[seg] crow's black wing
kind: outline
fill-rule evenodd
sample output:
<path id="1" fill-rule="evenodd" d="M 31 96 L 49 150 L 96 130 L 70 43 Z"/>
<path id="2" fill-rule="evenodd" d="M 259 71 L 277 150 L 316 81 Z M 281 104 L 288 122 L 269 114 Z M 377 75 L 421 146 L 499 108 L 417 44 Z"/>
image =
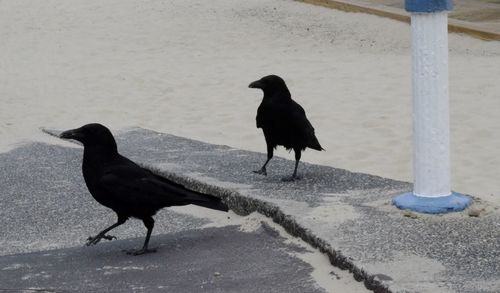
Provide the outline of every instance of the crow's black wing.
<path id="1" fill-rule="evenodd" d="M 308 137 L 311 133 L 314 134 L 314 129 L 313 127 L 307 118 L 304 110 L 301 105 L 292 100 L 287 111 L 289 116 L 289 125 L 294 128 L 294 130 L 300 133 L 301 137 Z"/>
<path id="2" fill-rule="evenodd" d="M 265 127 L 268 117 L 265 117 L 269 115 L 269 111 L 264 103 L 261 103 L 258 108 L 257 111 L 256 122 L 256 126 L 257 128 L 261 128 Z"/>
<path id="3" fill-rule="evenodd" d="M 323 150 L 317 139 L 315 135 L 315 129 L 307 118 L 305 111 L 300 104 L 292 100 L 289 107 L 290 119 L 290 124 L 295 130 L 299 135 L 305 146 L 318 150 Z"/>
<path id="4" fill-rule="evenodd" d="M 139 207 L 143 206 L 160 208 L 162 207 L 179 205 L 194 204 L 216 209 L 221 209 L 227 211 L 227 207 L 221 207 L 220 199 L 212 196 L 199 193 L 185 188 L 183 185 L 175 183 L 165 178 L 158 176 L 123 157 L 122 163 L 108 166 L 104 169 L 99 181 L 100 187 L 108 192 L 110 197 L 115 201 L 119 202 L 127 206 L 135 206 Z"/>
<path id="5" fill-rule="evenodd" d="M 149 206 L 154 207 L 161 207 L 179 204 L 185 201 L 185 196 L 174 188 L 170 188 L 169 185 L 159 181 L 139 167 L 135 168 L 124 165 L 108 166 L 104 171 L 99 180 L 99 187 L 106 192 L 109 199 L 124 206 L 135 207 Z"/>

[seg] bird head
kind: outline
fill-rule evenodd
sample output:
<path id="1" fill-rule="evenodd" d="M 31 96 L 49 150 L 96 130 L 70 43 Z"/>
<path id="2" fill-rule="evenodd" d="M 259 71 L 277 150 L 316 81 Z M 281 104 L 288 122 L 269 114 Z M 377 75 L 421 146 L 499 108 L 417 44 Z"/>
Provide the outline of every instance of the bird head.
<path id="1" fill-rule="evenodd" d="M 283 79 L 276 75 L 269 75 L 264 77 L 259 80 L 250 83 L 249 88 L 258 88 L 263 90 L 265 95 L 273 95 L 277 93 L 290 97 L 289 91 Z"/>
<path id="2" fill-rule="evenodd" d="M 106 127 L 100 124 L 96 123 L 88 124 L 76 129 L 67 130 L 60 134 L 60 138 L 65 139 L 71 139 L 76 140 L 82 143 L 86 147 L 99 147 L 106 148 L 110 150 L 116 150 L 117 148 L 115 140 L 110 130 Z"/>

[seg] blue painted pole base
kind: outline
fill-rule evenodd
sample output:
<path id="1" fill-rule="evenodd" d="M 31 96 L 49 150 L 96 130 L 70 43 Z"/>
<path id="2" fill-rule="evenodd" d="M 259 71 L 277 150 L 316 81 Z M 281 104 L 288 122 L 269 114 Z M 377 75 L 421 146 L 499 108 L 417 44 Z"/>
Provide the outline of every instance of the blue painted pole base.
<path id="1" fill-rule="evenodd" d="M 433 197 L 425 197 L 417 196 L 412 192 L 408 192 L 395 197 L 392 201 L 393 204 L 400 209 L 406 210 L 406 209 L 422 213 L 436 214 L 454 212 L 462 211 L 472 203 L 472 199 L 468 196 L 454 192 L 448 196 L 432 198 Z"/>

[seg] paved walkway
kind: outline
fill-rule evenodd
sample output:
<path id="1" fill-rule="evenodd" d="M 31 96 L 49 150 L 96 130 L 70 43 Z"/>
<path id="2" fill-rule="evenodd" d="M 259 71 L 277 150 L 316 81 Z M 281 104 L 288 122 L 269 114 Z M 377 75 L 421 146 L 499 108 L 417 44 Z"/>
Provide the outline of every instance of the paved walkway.
<path id="1" fill-rule="evenodd" d="M 500 40 L 500 1 L 496 0 L 454 0 L 454 9 L 450 12 L 449 17 L 450 31 L 457 32 L 463 32 L 479 38 L 490 40 Z M 361 11 L 406 21 L 408 21 L 408 15 L 404 9 L 404 0 L 302 0 L 306 2 L 327 6 L 349 11 Z"/>
<path id="2" fill-rule="evenodd" d="M 472 23 L 479 26 L 483 27 L 488 30 L 500 32 L 500 1 L 496 0 L 454 0 L 455 5 L 453 11 L 450 12 L 449 17 L 453 19 Z M 396 8 L 404 9 L 404 0 L 359 0 L 368 3 L 373 3 Z"/>

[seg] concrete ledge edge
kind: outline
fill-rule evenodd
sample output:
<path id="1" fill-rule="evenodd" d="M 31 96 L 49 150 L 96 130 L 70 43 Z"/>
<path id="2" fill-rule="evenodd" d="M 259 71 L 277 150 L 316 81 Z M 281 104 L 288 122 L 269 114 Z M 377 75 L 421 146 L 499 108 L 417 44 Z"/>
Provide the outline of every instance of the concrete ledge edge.
<path id="1" fill-rule="evenodd" d="M 355 280 L 359 282 L 363 281 L 366 288 L 378 293 L 392 293 L 389 289 L 373 276 L 369 275 L 366 271 L 357 267 L 345 256 L 341 252 L 336 250 L 326 241 L 316 236 L 309 230 L 299 225 L 292 215 L 286 214 L 276 205 L 265 201 L 252 198 L 242 195 L 236 191 L 205 183 L 189 177 L 162 170 L 154 166 L 140 163 L 140 165 L 158 175 L 183 185 L 187 188 L 200 192 L 212 195 L 223 199 L 224 201 L 236 214 L 244 216 L 253 212 L 257 212 L 271 219 L 276 223 L 283 227 L 290 235 L 301 239 L 328 256 L 330 263 L 334 266 L 344 270 L 349 270 L 353 275 Z"/>

